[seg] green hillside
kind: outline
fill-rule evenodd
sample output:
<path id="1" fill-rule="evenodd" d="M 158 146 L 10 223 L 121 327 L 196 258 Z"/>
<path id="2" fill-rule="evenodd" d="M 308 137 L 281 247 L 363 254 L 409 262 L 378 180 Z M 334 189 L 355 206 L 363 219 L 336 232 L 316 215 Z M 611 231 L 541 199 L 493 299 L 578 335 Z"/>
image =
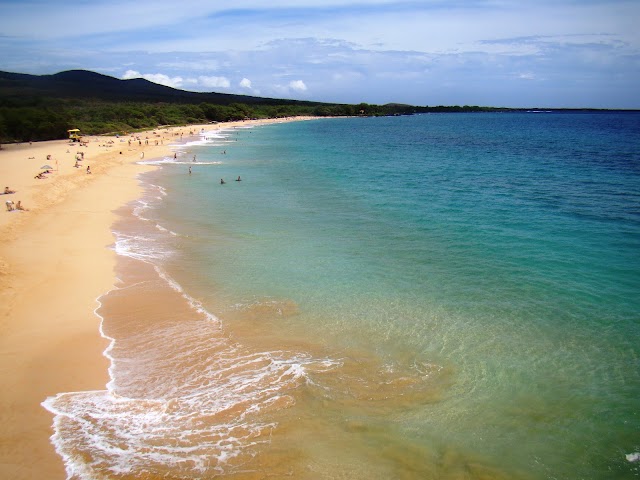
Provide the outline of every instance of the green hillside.
<path id="1" fill-rule="evenodd" d="M 0 72 L 0 142 L 6 142 L 46 140 L 64 138 L 68 129 L 79 127 L 84 134 L 126 132 L 157 127 L 161 125 L 177 125 L 193 123 L 220 122 L 250 118 L 271 118 L 302 115 L 333 116 L 410 114 L 418 111 L 417 107 L 402 105 L 377 106 L 364 104 L 352 105 L 266 98 L 231 94 L 190 92 L 156 84 L 143 79 L 122 80 L 93 72 L 81 70 L 73 70 L 50 75 L 33 75 L 5 72 Z"/>

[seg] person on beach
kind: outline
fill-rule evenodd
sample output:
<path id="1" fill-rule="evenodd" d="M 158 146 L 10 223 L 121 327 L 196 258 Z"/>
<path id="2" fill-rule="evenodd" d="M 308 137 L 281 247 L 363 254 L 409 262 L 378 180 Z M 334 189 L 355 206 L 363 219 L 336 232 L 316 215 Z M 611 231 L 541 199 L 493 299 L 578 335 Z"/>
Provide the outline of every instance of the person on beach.
<path id="1" fill-rule="evenodd" d="M 239 175 L 238 178 L 236 180 L 237 182 L 241 181 L 241 177 Z"/>
<path id="2" fill-rule="evenodd" d="M 12 201 L 6 201 L 5 203 L 7 211 L 13 211 L 14 209 L 13 204 L 14 206 L 14 202 Z"/>
<path id="3" fill-rule="evenodd" d="M 15 193 L 15 191 L 10 189 L 7 185 L 4 190 L 4 194 L 6 195 L 7 194 L 11 194 Z"/>
<path id="4" fill-rule="evenodd" d="M 190 165 L 188 170 L 189 174 L 190 176 L 192 173 L 192 168 Z"/>
<path id="5" fill-rule="evenodd" d="M 90 169 L 90 166 L 87 166 L 87 170 L 86 172 L 87 174 L 91 174 L 92 173 Z"/>
<path id="6" fill-rule="evenodd" d="M 28 209 L 24 208 L 21 203 L 21 201 L 18 201 L 15 208 L 16 208 L 16 210 L 24 211 L 28 211 Z"/>
<path id="7" fill-rule="evenodd" d="M 221 177 L 220 184 L 225 184 L 225 182 Z"/>

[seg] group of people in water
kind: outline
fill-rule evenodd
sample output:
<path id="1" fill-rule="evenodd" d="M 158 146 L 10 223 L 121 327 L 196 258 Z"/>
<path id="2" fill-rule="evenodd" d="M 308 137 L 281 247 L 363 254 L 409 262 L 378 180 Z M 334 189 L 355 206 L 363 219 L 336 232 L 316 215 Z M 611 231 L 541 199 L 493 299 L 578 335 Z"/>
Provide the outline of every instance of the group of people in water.
<path id="1" fill-rule="evenodd" d="M 192 173 L 192 167 L 193 166 L 189 165 L 188 170 L 189 175 L 193 174 Z M 178 156 L 177 152 L 175 152 L 173 156 L 173 160 L 177 160 Z M 234 181 L 238 182 L 242 181 L 241 176 L 238 176 Z M 221 177 L 220 182 L 221 185 L 226 184 L 225 180 Z M 196 155 L 193 155 L 192 162 L 195 163 L 197 162 L 196 157 Z M 221 154 L 227 154 L 226 150 L 222 150 Z"/>
<path id="2" fill-rule="evenodd" d="M 189 165 L 188 170 L 189 175 L 193 174 L 192 173 L 192 167 L 190 166 Z M 220 184 L 226 184 L 225 180 L 222 177 L 220 180 Z M 238 182 L 242 181 L 241 176 L 238 176 L 236 180 L 234 181 Z M 195 157 L 194 158 L 195 160 Z"/>
<path id="3" fill-rule="evenodd" d="M 220 184 L 224 184 L 226 183 L 222 177 L 220 180 Z M 241 180 L 241 178 L 239 175 L 235 181 L 238 182 L 242 181 Z"/>

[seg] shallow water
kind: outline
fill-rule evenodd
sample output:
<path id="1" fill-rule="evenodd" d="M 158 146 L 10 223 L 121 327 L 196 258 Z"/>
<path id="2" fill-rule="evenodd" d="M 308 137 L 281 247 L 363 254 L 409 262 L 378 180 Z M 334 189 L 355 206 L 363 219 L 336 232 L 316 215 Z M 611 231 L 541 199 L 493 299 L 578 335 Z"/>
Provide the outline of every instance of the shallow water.
<path id="1" fill-rule="evenodd" d="M 117 226 L 120 285 L 102 299 L 103 334 L 110 339 L 111 381 L 106 391 L 62 394 L 45 404 L 57 414 L 55 443 L 74 478 L 187 478 L 291 476 L 301 478 L 638 478 L 640 465 L 626 457 L 640 450 L 638 333 L 640 329 L 640 114 L 526 114 L 522 113 L 321 120 L 230 131 L 176 148 L 179 160 L 165 159 L 161 170 L 143 177 L 149 188 L 143 200 L 125 209 Z"/>

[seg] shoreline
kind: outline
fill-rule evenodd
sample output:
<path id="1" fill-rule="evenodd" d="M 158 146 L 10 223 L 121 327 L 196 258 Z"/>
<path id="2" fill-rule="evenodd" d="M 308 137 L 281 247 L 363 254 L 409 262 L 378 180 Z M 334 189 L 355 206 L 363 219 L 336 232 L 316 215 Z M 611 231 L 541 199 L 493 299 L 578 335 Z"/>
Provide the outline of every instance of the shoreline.
<path id="1" fill-rule="evenodd" d="M 144 155 L 144 161 L 167 156 L 184 135 L 243 126 L 305 120 L 313 117 L 294 118 L 196 125 L 136 133 L 133 137 L 91 136 L 85 148 L 64 140 L 24 144 L 3 145 L 0 155 L 0 182 L 17 192 L 0 197 L 5 201 L 22 201 L 28 211 L 3 211 L 0 217 L 0 230 L 3 240 L 0 250 L 0 304 L 2 337 L 0 341 L 1 365 L 5 387 L 0 399 L 0 407 L 4 428 L 0 453 L 0 470 L 5 478 L 66 478 L 64 465 L 50 441 L 53 415 L 40 405 L 45 399 L 58 393 L 104 389 L 109 379 L 109 362 L 103 353 L 110 342 L 100 335 L 99 301 L 116 283 L 115 268 L 117 254 L 107 246 L 114 244 L 112 225 L 117 217 L 115 210 L 141 196 L 142 190 L 137 175 L 158 167 L 138 164 Z M 42 179 L 34 178 L 44 165 L 51 165 L 53 172 Z M 75 158 L 81 152 L 85 153 L 80 168 L 74 168 Z M 92 174 L 85 172 L 88 165 Z"/>

